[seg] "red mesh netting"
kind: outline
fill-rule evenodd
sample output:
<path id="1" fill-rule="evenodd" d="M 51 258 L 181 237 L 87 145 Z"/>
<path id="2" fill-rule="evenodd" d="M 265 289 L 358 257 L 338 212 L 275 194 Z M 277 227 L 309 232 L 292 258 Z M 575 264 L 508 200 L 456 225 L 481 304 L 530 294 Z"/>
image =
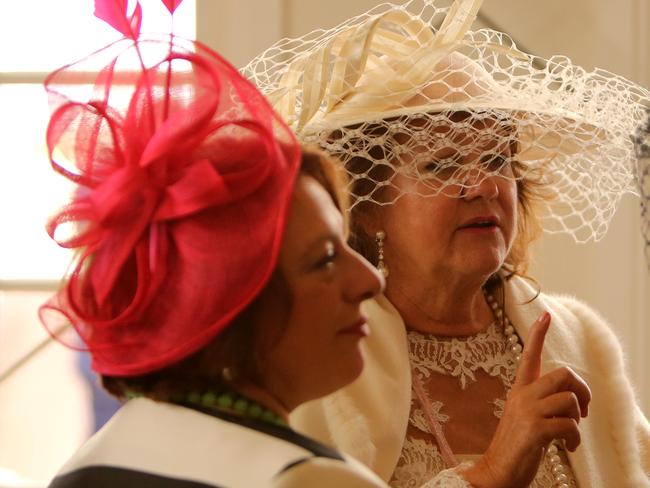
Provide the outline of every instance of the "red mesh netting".
<path id="1" fill-rule="evenodd" d="M 41 308 L 41 319 L 50 331 L 60 319 L 71 321 L 92 354 L 94 370 L 109 375 L 134 375 L 156 370 L 189 355 L 207 343 L 247 305 L 266 283 L 275 265 L 299 159 L 299 148 L 292 134 L 266 102 L 262 95 L 219 55 L 199 43 L 167 36 L 120 40 L 83 60 L 53 72 L 45 82 L 53 113 L 47 130 L 47 143 L 53 168 L 79 185 L 70 204 L 54 215 L 48 224 L 48 232 L 61 246 L 77 250 L 77 257 L 62 290 Z M 84 73 L 84 65 L 101 57 L 104 66 L 87 89 L 69 83 Z"/>

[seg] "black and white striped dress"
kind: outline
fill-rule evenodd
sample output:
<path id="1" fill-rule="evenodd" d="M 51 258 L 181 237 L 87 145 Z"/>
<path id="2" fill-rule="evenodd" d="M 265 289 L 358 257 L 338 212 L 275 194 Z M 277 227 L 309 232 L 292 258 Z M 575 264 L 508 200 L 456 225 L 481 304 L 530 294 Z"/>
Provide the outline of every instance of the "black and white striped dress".
<path id="1" fill-rule="evenodd" d="M 359 488 L 386 487 L 384 483 L 361 464 L 287 428 L 251 419 L 245 419 L 224 413 L 204 412 L 180 406 L 139 398 L 128 402 L 119 412 L 69 460 L 50 484 L 50 488 L 78 488 L 82 487 L 105 488 L 164 488 L 315 487 Z"/>

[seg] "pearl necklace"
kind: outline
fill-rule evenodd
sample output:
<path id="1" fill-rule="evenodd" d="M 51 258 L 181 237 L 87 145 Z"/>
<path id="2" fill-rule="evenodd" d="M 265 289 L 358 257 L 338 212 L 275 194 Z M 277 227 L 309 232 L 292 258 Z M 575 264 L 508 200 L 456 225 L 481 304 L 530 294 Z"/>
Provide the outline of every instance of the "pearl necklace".
<path id="1" fill-rule="evenodd" d="M 504 311 L 495 298 L 490 293 L 485 293 L 486 299 L 494 314 L 496 320 L 500 322 L 503 328 L 507 343 L 507 347 L 514 356 L 515 362 L 519 364 L 523 349 L 519 337 Z M 547 448 L 546 454 L 549 458 L 552 473 L 555 478 L 555 486 L 558 488 L 570 488 L 568 482 L 568 477 L 565 472 L 566 470 L 558 453 L 562 446 L 559 440 L 554 439 Z"/>
<path id="2" fill-rule="evenodd" d="M 517 364 L 520 362 L 523 349 L 519 337 L 516 332 L 505 313 L 494 297 L 490 294 L 486 294 L 486 299 L 493 312 L 496 319 L 502 326 L 505 334 L 508 348 L 512 353 Z"/>

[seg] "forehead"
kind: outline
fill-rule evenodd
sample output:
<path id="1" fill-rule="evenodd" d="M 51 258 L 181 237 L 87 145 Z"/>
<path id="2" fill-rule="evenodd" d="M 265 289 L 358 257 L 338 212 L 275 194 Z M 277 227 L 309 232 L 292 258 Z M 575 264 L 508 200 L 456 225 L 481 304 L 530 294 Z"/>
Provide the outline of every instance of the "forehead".
<path id="1" fill-rule="evenodd" d="M 493 112 L 479 112 L 456 111 L 444 113 L 424 114 L 412 117 L 392 124 L 391 131 L 392 139 L 400 146 L 417 146 L 426 145 L 430 150 L 450 145 L 465 146 L 493 146 L 505 141 L 513 141 L 517 136 L 516 124 L 513 119 L 505 114 Z"/>
<path id="2" fill-rule="evenodd" d="M 324 236 L 339 235 L 343 232 L 343 220 L 331 197 L 318 181 L 310 176 L 301 174 L 297 179 L 292 199 L 292 204 L 286 228 L 283 249 L 287 252 L 299 252 L 309 247 Z"/>

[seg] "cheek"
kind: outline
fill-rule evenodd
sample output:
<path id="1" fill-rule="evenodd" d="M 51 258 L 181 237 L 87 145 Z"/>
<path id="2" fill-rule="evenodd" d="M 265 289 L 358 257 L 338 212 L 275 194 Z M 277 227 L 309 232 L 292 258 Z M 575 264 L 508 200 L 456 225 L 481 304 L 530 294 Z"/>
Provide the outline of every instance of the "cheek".
<path id="1" fill-rule="evenodd" d="M 516 234 L 519 208 L 518 195 L 516 185 L 513 183 L 506 186 L 500 194 L 502 195 L 502 207 L 504 212 L 504 216 L 507 220 L 508 225 L 507 226 L 510 232 L 510 241 L 514 240 Z"/>
<path id="2" fill-rule="evenodd" d="M 313 283 L 304 284 L 294 290 L 294 301 L 289 318 L 290 325 L 300 328 L 304 326 L 308 329 L 315 329 L 318 324 L 325 323 L 331 323 L 330 317 L 337 309 L 337 298 L 339 295 L 334 279 L 322 278 Z"/>
<path id="3" fill-rule="evenodd" d="M 256 325 L 257 342 L 256 346 L 261 357 L 265 357 L 274 351 L 287 333 L 291 321 L 292 307 L 292 299 L 288 293 L 279 292 L 276 288 L 273 292 L 266 292 L 258 302 L 254 314 L 251 318 Z"/>
<path id="4" fill-rule="evenodd" d="M 452 220 L 455 213 L 451 199 L 444 197 L 414 197 L 410 205 L 395 206 L 390 225 L 386 227 L 385 254 L 387 263 L 390 269 L 391 263 L 400 262 L 399 266 L 405 269 L 419 268 L 423 267 L 427 268 L 445 256 L 451 243 L 451 237 L 453 233 L 453 225 Z"/>
<path id="5" fill-rule="evenodd" d="M 387 231 L 391 230 L 388 239 L 394 236 L 398 236 L 401 243 L 411 244 L 424 243 L 428 246 L 444 241 L 453 229 L 453 225 L 457 200 L 440 195 L 433 197 L 413 197 L 409 196 L 403 197 L 402 202 L 393 205 L 390 214 L 390 220 Z M 398 238 L 392 238 L 393 242 L 397 242 Z M 419 236 L 418 240 L 413 238 Z"/>

